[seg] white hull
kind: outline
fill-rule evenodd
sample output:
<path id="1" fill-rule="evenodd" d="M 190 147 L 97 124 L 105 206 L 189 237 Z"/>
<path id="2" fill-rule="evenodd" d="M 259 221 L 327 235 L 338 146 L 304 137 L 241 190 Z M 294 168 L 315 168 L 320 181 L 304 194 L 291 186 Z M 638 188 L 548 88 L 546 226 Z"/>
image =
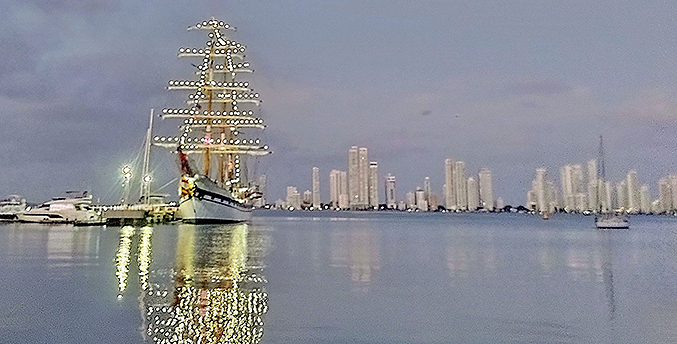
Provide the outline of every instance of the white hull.
<path id="1" fill-rule="evenodd" d="M 623 216 L 604 216 L 604 215 L 600 218 L 596 218 L 595 224 L 598 229 L 612 230 L 617 229 L 629 229 L 629 221 Z"/>
<path id="2" fill-rule="evenodd" d="M 245 222 L 251 220 L 252 208 L 239 207 L 236 205 L 228 205 L 215 202 L 215 201 L 192 197 L 181 202 L 179 206 L 179 212 L 184 222 L 189 223 L 228 223 Z"/>

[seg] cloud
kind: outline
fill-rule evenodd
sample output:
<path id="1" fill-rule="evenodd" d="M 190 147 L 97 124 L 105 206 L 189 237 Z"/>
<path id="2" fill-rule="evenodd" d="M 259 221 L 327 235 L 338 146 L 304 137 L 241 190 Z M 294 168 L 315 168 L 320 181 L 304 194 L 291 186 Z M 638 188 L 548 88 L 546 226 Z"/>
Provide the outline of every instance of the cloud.
<path id="1" fill-rule="evenodd" d="M 550 80 L 534 80 L 530 81 L 522 81 L 505 86 L 504 91 L 506 95 L 528 96 L 529 95 L 543 95 L 545 96 L 565 93 L 571 90 L 571 86 L 563 83 Z"/>

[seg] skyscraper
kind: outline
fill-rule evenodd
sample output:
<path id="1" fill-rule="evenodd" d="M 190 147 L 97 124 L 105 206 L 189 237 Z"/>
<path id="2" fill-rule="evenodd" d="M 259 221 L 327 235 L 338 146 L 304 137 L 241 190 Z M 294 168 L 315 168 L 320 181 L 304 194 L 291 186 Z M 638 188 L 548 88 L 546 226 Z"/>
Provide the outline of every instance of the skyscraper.
<path id="1" fill-rule="evenodd" d="M 492 171 L 487 168 L 482 168 L 479 172 L 479 184 L 480 202 L 480 206 L 490 211 L 494 210 L 493 184 L 492 175 Z"/>
<path id="2" fill-rule="evenodd" d="M 463 210 L 467 210 L 467 180 L 465 176 L 465 163 L 462 161 L 456 161 L 454 165 L 454 185 L 456 197 L 456 203 L 457 209 Z"/>
<path id="3" fill-rule="evenodd" d="M 358 205 L 360 200 L 359 177 L 359 167 L 358 146 L 353 146 L 349 149 L 348 156 L 348 177 L 349 197 L 349 201 L 351 206 Z"/>
<path id="4" fill-rule="evenodd" d="M 609 211 L 613 209 L 613 190 L 610 181 L 604 181 L 604 189 L 605 195 L 604 199 L 605 199 L 604 211 Z"/>
<path id="5" fill-rule="evenodd" d="M 286 199 L 287 207 L 292 207 L 296 209 L 300 209 L 301 207 L 301 196 L 296 187 L 291 186 L 287 186 L 287 195 Z"/>
<path id="6" fill-rule="evenodd" d="M 591 181 L 592 182 L 596 185 L 597 185 L 597 179 L 598 181 L 597 174 L 598 174 L 597 167 L 597 159 L 593 159 L 588 161 L 587 166 L 588 179 L 588 183 L 589 185 Z"/>
<path id="7" fill-rule="evenodd" d="M 651 198 L 649 189 L 648 185 L 642 185 L 640 189 L 640 207 L 639 211 L 646 214 L 651 212 Z"/>
<path id="8" fill-rule="evenodd" d="M 535 190 L 537 206 L 537 211 L 542 213 L 549 212 L 548 192 L 547 188 L 546 177 L 546 168 L 536 168 Z"/>
<path id="9" fill-rule="evenodd" d="M 368 149 L 364 147 L 360 147 L 358 152 L 359 160 L 359 206 L 364 209 L 369 203 L 369 170 Z"/>
<path id="10" fill-rule="evenodd" d="M 395 209 L 397 205 L 396 194 L 396 177 L 389 173 L 386 178 L 385 185 L 385 195 L 386 205 L 388 209 Z"/>
<path id="11" fill-rule="evenodd" d="M 432 194 L 430 179 L 429 175 L 424 178 L 423 187 L 423 188 L 426 200 L 429 206 L 431 204 L 430 199 L 430 198 Z"/>
<path id="12" fill-rule="evenodd" d="M 456 197 L 454 175 L 454 161 L 451 159 L 445 159 L 445 183 L 443 188 L 444 192 L 444 196 L 445 206 L 448 209 L 454 209 L 456 206 Z"/>
<path id="13" fill-rule="evenodd" d="M 616 190 L 617 208 L 624 208 L 626 211 L 628 207 L 627 196 L 627 184 L 626 180 L 623 180 L 616 185 Z"/>
<path id="14" fill-rule="evenodd" d="M 352 146 L 349 150 L 348 169 L 349 188 L 350 206 L 357 209 L 365 209 L 369 204 L 369 172 L 368 149 L 363 147 Z"/>
<path id="15" fill-rule="evenodd" d="M 319 172 L 319 168 L 317 167 L 313 167 L 312 170 L 312 204 L 313 208 L 318 209 L 320 208 L 320 202 L 321 204 L 320 197 L 320 187 Z"/>
<path id="16" fill-rule="evenodd" d="M 469 177 L 467 182 L 468 206 L 468 210 L 475 211 L 479 206 L 479 193 L 478 184 L 474 177 Z"/>
<path id="17" fill-rule="evenodd" d="M 378 189 L 378 163 L 374 161 L 369 163 L 369 196 L 368 194 L 369 202 L 369 206 L 373 208 L 378 209 L 379 204 Z"/>
<path id="18" fill-rule="evenodd" d="M 413 192 L 408 192 L 406 195 L 406 205 L 407 209 L 415 209 L 416 207 L 416 200 L 415 193 Z"/>
<path id="19" fill-rule="evenodd" d="M 349 201 L 348 186 L 348 179 L 346 171 L 340 171 L 339 186 L 339 208 L 343 209 L 347 209 L 350 205 Z"/>
<path id="20" fill-rule="evenodd" d="M 672 207 L 668 210 L 666 211 L 673 211 L 677 210 L 677 175 L 670 175 L 669 178 L 670 184 L 670 188 L 672 192 Z"/>
<path id="21" fill-rule="evenodd" d="M 333 170 L 329 174 L 330 186 L 330 202 L 332 207 L 337 208 L 349 208 L 349 202 L 347 180 L 347 175 L 345 171 Z"/>
<path id="22" fill-rule="evenodd" d="M 627 201 L 628 211 L 634 213 L 640 211 L 641 206 L 640 191 L 640 187 L 638 179 L 637 171 L 631 169 L 626 176 L 627 192 Z"/>
<path id="23" fill-rule="evenodd" d="M 672 192 L 669 179 L 667 178 L 661 178 L 658 183 L 659 200 L 660 202 L 661 212 L 669 212 L 673 209 L 672 198 Z"/>
<path id="24" fill-rule="evenodd" d="M 426 199 L 424 190 L 419 187 L 418 187 L 416 191 L 415 192 L 415 198 L 416 208 L 422 211 L 428 211 L 428 204 L 427 199 Z"/>
<path id="25" fill-rule="evenodd" d="M 333 208 L 338 207 L 339 193 L 339 180 L 341 171 L 335 170 L 331 170 L 329 174 L 329 181 L 330 199 L 330 203 Z"/>
<path id="26" fill-rule="evenodd" d="M 573 170 L 571 165 L 564 165 L 560 170 L 560 179 L 562 186 L 562 193 L 564 200 L 564 206 L 566 211 L 573 211 L 575 208 L 575 187 L 574 183 Z"/>

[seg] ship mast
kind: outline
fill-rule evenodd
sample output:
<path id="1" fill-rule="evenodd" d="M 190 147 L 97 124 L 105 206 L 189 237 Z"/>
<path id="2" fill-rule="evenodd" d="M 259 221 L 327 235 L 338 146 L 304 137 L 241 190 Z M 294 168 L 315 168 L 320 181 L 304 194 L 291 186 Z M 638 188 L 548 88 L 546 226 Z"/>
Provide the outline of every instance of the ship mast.
<path id="1" fill-rule="evenodd" d="M 263 120 L 254 116 L 256 107 L 248 108 L 247 106 L 260 104 L 259 95 L 249 86 L 249 82 L 236 80 L 237 73 L 252 73 L 248 62 L 244 60 L 245 46 L 223 35 L 222 31 L 235 29 L 230 25 L 212 18 L 187 29 L 208 31 L 208 39 L 202 48 L 180 48 L 178 57 L 201 58 L 201 64 L 196 66 L 198 80 L 170 80 L 167 88 L 171 90 L 188 90 L 193 91 L 188 98 L 188 108 L 165 108 L 162 112 L 162 118 L 183 118 L 182 132 L 180 136 L 170 137 L 155 136 L 154 145 L 180 149 L 185 154 L 204 154 L 204 175 L 210 178 L 211 154 L 218 154 L 217 164 L 218 172 L 217 183 L 236 193 L 243 182 L 241 155 L 259 156 L 269 154 L 268 145 L 262 145 L 260 139 L 245 137 L 243 131 L 251 128 L 264 129 Z M 214 137 L 215 132 L 221 135 Z"/>

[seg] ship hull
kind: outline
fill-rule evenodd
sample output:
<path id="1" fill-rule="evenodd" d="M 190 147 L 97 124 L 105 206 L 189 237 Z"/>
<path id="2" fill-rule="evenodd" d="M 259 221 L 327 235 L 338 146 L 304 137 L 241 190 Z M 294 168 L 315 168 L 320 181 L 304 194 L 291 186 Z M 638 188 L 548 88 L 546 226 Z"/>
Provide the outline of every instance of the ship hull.
<path id="1" fill-rule="evenodd" d="M 229 196 L 229 192 L 217 186 L 206 178 L 202 177 L 195 181 L 190 191 L 184 194 L 179 205 L 179 212 L 183 222 L 194 224 L 223 223 L 235 223 L 246 222 L 251 220 L 253 208 L 238 201 Z"/>

